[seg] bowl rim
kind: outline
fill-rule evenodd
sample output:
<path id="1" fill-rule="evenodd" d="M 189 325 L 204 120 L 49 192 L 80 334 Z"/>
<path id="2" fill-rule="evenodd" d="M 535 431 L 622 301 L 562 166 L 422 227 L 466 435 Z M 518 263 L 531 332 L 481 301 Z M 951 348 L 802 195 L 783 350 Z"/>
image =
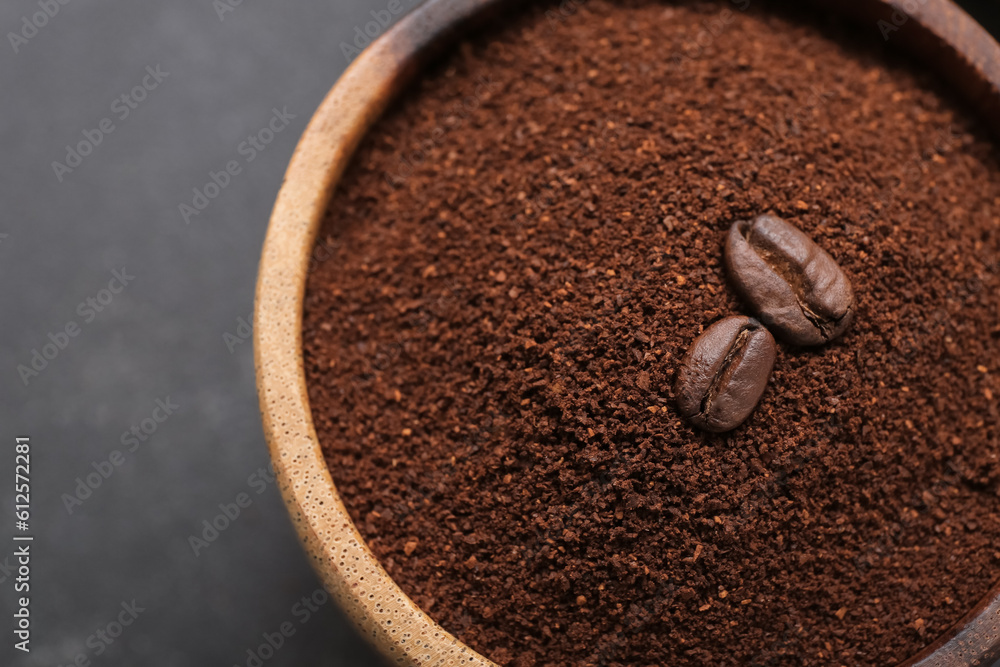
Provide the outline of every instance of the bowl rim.
<path id="1" fill-rule="evenodd" d="M 310 121 L 295 150 L 274 207 L 263 248 L 257 281 L 253 327 L 256 376 L 263 426 L 279 487 L 299 537 L 324 585 L 368 640 L 397 665 L 494 665 L 441 628 L 402 592 L 371 553 L 340 500 L 323 456 L 313 424 L 306 387 L 301 332 L 303 299 L 313 246 L 331 194 L 361 139 L 423 62 L 455 30 L 494 4 L 497 0 L 433 0 L 415 9 L 369 45 L 351 64 L 329 92 Z"/>
<path id="2" fill-rule="evenodd" d="M 305 290 L 315 242 L 332 193 L 365 135 L 423 64 L 464 28 L 515 0 L 426 0 L 366 47 L 337 81 L 311 119 L 292 156 L 269 223 L 258 272 L 253 327 L 256 378 L 264 432 L 281 493 L 299 537 L 324 585 L 365 637 L 390 660 L 401 665 L 466 665 L 492 667 L 494 663 L 460 642 L 423 612 L 386 573 L 353 523 L 336 490 L 316 435 L 307 393 L 301 331 Z M 900 42 L 949 74 L 967 102 L 978 108 L 990 129 L 1000 135 L 1000 45 L 952 0 L 913 0 L 913 8 L 899 29 Z M 904 664 L 914 666 L 982 664 L 1000 649 L 1000 586 L 939 639 Z M 893 0 L 847 0 L 836 5 L 837 11 L 870 21 L 893 20 Z"/>

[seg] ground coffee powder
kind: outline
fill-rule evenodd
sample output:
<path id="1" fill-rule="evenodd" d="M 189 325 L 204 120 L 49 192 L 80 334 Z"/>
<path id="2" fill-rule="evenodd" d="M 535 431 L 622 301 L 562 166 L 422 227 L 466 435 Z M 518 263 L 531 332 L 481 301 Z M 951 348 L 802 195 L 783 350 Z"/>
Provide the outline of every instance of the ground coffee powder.
<path id="1" fill-rule="evenodd" d="M 331 204 L 308 281 L 303 338 L 310 402 L 331 471 L 356 524 L 393 579 L 446 629 L 501 665 L 885 665 L 913 654 L 943 632 L 987 592 L 1000 568 L 1000 361 L 1000 173 L 990 144 L 934 80 L 887 52 L 875 26 L 861 29 L 765 9 L 757 2 L 582 2 L 535 7 L 495 32 L 476 37 L 430 71 L 370 134 Z M 758 408 L 738 430 L 719 436 L 698 432 L 679 418 L 671 391 L 677 363 L 704 326 L 731 314 L 749 314 L 726 283 L 722 247 L 731 223 L 766 213 L 784 217 L 836 257 L 855 287 L 857 310 L 851 329 L 828 346 L 803 350 L 781 344 L 772 380 Z"/>

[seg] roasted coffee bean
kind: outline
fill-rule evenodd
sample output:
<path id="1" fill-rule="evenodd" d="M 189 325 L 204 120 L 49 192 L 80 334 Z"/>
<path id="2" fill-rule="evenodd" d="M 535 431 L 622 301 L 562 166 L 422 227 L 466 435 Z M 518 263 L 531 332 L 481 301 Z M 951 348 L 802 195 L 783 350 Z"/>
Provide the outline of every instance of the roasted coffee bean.
<path id="1" fill-rule="evenodd" d="M 776 344 L 770 332 L 758 321 L 749 317 L 733 316 L 719 321 L 712 325 L 697 338 L 682 360 L 675 384 L 675 393 L 680 414 L 694 425 L 707 431 L 719 433 L 731 430 L 743 422 L 752 412 L 764 392 L 772 370 L 776 354 Z"/>
<path id="2" fill-rule="evenodd" d="M 732 283 L 754 310 L 759 318 L 778 335 L 792 343 L 803 346 L 820 345 L 840 336 L 851 323 L 854 311 L 854 296 L 850 282 L 835 260 L 806 235 L 788 222 L 770 215 L 761 215 L 752 222 L 738 220 L 730 229 L 725 248 L 725 262 Z"/>

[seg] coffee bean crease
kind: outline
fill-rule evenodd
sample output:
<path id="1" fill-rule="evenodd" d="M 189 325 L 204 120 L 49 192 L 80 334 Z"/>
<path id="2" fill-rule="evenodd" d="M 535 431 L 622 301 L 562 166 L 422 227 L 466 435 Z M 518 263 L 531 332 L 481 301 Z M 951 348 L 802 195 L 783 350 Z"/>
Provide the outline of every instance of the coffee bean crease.
<path id="1" fill-rule="evenodd" d="M 697 338 L 681 362 L 675 385 L 675 392 L 680 413 L 692 424 L 706 431 L 720 433 L 734 429 L 746 420 L 758 403 L 767 385 L 776 355 L 776 345 L 770 332 L 757 321 L 749 317 L 733 316 L 716 322 Z"/>
<path id="2" fill-rule="evenodd" d="M 761 320 L 777 334 L 792 343 L 803 346 L 821 345 L 839 337 L 849 326 L 854 316 L 854 294 L 849 279 L 835 260 L 798 228 L 775 216 L 763 215 L 752 221 L 737 221 L 731 227 L 725 244 L 725 262 L 731 281 Z"/>

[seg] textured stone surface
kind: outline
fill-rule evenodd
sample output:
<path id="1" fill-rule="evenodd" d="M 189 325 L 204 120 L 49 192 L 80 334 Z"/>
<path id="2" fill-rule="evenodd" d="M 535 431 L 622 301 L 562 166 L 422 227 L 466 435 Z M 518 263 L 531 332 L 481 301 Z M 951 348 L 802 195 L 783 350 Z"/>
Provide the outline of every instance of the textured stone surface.
<path id="1" fill-rule="evenodd" d="M 3 480 L 12 477 L 14 435 L 33 436 L 34 544 L 32 606 L 35 634 L 31 656 L 14 655 L 8 639 L 0 647 L 0 665 L 64 665 L 82 653 L 96 665 L 244 665 L 265 634 L 290 621 L 296 632 L 266 665 L 372 665 L 378 662 L 330 603 L 303 625 L 292 607 L 320 586 L 300 548 L 275 484 L 247 480 L 268 462 L 256 399 L 251 342 L 227 347 L 223 334 L 239 335 L 237 318 L 250 318 L 257 265 L 268 217 L 291 153 L 313 111 L 347 64 L 339 45 L 379 2 L 296 0 L 276 6 L 245 2 L 220 20 L 211 2 L 142 6 L 117 0 L 69 3 L 15 54 L 6 35 L 39 8 L 34 1 L 20 0 L 0 5 L 0 83 L 2 87 L 0 193 L 0 261 L 6 285 L 0 292 L 0 413 Z M 121 434 L 152 415 L 157 400 L 168 398 L 180 407 L 81 505 L 68 514 L 60 497 L 122 445 Z M 60 184 L 50 164 L 107 116 L 117 128 Z M 38 377 L 24 387 L 15 368 L 72 320 L 82 329 Z M 243 169 L 189 226 L 177 209 L 232 159 Z M 253 502 L 211 545 L 194 555 L 187 539 L 244 491 Z M 268 124 L 275 106 L 297 116 L 252 163 L 237 151 L 242 141 Z M 87 638 L 116 618 L 122 601 L 134 600 L 146 610 L 101 656 Z M 123 121 L 111 108 L 114 99 L 142 82 L 149 65 L 171 74 Z M 76 305 L 98 294 L 121 267 L 136 278 L 89 322 Z M 0 488 L 3 522 L 0 563 L 10 554 L 11 488 L 7 480 Z M 12 613 L 12 580 L 0 582 L 0 613 Z"/>

